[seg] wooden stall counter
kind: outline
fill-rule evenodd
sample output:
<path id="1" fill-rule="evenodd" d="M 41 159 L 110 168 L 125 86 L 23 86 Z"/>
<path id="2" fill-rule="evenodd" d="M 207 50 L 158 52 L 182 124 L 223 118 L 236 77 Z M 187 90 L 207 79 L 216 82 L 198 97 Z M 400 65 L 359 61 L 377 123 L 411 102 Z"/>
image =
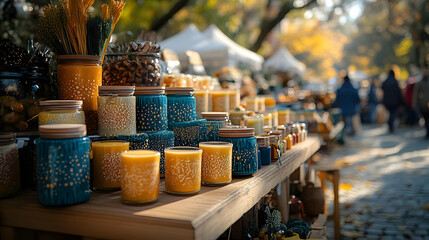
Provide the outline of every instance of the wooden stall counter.
<path id="1" fill-rule="evenodd" d="M 273 188 L 278 184 L 282 182 L 296 169 L 313 155 L 320 147 L 320 141 L 318 137 L 310 136 L 306 141 L 297 145 L 282 156 L 281 163 L 277 162 L 261 169 L 251 177 L 234 178 L 231 184 L 219 187 L 203 187 L 197 195 L 185 196 L 171 195 L 164 192 L 164 183 L 162 179 L 159 200 L 153 204 L 133 206 L 122 204 L 120 192 L 106 193 L 92 193 L 89 202 L 69 207 L 44 207 L 38 203 L 36 191 L 25 191 L 15 198 L 0 200 L 0 227 L 5 228 L 21 228 L 76 235 L 88 238 L 105 239 L 216 239 Z"/>

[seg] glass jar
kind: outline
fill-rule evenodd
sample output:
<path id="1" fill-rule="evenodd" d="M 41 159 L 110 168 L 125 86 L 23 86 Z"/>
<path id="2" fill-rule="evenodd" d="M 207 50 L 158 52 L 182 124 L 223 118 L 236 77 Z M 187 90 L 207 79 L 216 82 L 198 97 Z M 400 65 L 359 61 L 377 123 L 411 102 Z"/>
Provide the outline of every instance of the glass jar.
<path id="1" fill-rule="evenodd" d="M 241 125 L 243 124 L 244 126 L 246 112 L 241 110 L 240 108 L 237 108 L 233 111 L 229 112 L 229 118 L 230 120 L 232 125 L 242 126 Z"/>
<path id="2" fill-rule="evenodd" d="M 82 109 L 82 100 L 48 100 L 46 101 L 40 101 L 39 104 L 41 111 L 39 114 L 39 125 L 54 124 L 85 124 L 85 115 Z"/>
<path id="3" fill-rule="evenodd" d="M 277 126 L 282 124 L 279 124 L 278 113 L 279 112 L 275 109 L 271 108 L 265 111 L 265 113 L 270 114 L 271 114 L 272 118 L 272 125 L 270 126 Z"/>
<path id="4" fill-rule="evenodd" d="M 136 99 L 137 131 L 145 131 L 143 132 L 152 131 L 158 131 L 167 130 L 168 126 L 167 119 L 167 98 L 165 94 L 165 87 L 136 87 L 135 96 L 136 94 Z"/>
<path id="5" fill-rule="evenodd" d="M 257 108 L 259 107 L 258 102 L 259 104 L 259 98 L 255 97 L 251 98 L 252 97 L 248 97 L 244 99 L 244 101 L 246 105 L 246 110 L 251 111 L 258 112 L 259 109 Z"/>
<path id="6" fill-rule="evenodd" d="M 200 142 L 199 146 L 203 151 L 202 157 L 201 180 L 203 185 L 225 185 L 231 182 L 232 178 L 232 150 L 233 144 L 226 142 L 221 142 L 212 141 L 208 142 Z"/>
<path id="7" fill-rule="evenodd" d="M 58 95 L 59 99 L 72 100 L 83 100 L 82 108 L 85 113 L 85 121 L 87 125 L 88 134 L 96 134 L 98 125 L 97 108 L 98 87 L 102 85 L 102 70 L 100 57 L 96 56 L 80 55 L 60 55 L 58 58 L 57 72 L 58 80 Z"/>
<path id="8" fill-rule="evenodd" d="M 198 148 L 194 147 L 170 147 L 165 150 L 165 191 L 169 193 L 178 194 L 193 194 L 199 192 L 201 187 L 201 168 L 202 150 Z"/>
<path id="9" fill-rule="evenodd" d="M 229 93 L 229 111 L 231 111 L 235 109 L 235 108 L 240 106 L 240 98 L 241 100 L 240 90 L 230 90 Z"/>
<path id="10" fill-rule="evenodd" d="M 208 112 L 209 108 L 209 94 L 208 90 L 196 90 L 194 96 L 196 100 L 196 106 L 197 118 L 202 118 L 202 112 Z"/>
<path id="11" fill-rule="evenodd" d="M 121 177 L 121 161 L 120 156 L 122 152 L 129 151 L 130 142 L 122 141 L 116 141 L 108 141 L 92 142 L 92 164 L 91 162 L 92 169 L 92 186 L 94 190 L 116 190 L 120 189 L 121 185 L 120 179 Z"/>
<path id="12" fill-rule="evenodd" d="M 161 69 L 159 61 L 159 54 L 155 53 L 150 53 L 146 54 L 140 53 L 107 53 L 103 65 L 103 85 L 115 86 L 115 85 L 138 86 L 159 86 L 161 77 Z"/>
<path id="13" fill-rule="evenodd" d="M 298 136 L 296 134 L 295 130 L 295 126 L 293 122 L 290 122 L 286 125 L 288 125 L 290 132 L 290 133 L 292 136 L 293 140 L 292 144 L 294 145 L 298 143 Z"/>
<path id="14" fill-rule="evenodd" d="M 197 119 L 196 110 L 196 102 L 194 96 L 194 88 L 166 88 L 167 95 L 168 109 L 167 117 L 168 115 L 168 123 L 182 122 L 195 120 Z"/>
<path id="15" fill-rule="evenodd" d="M 301 127 L 303 135 L 303 140 L 305 141 L 307 139 L 308 133 L 307 128 L 307 124 L 303 122 L 301 123 Z"/>
<path id="16" fill-rule="evenodd" d="M 219 141 L 219 129 L 226 127 L 232 124 L 229 120 L 228 113 L 229 112 L 202 112 L 202 117 L 207 120 L 207 141 Z"/>
<path id="17" fill-rule="evenodd" d="M 37 130 L 37 117 L 39 112 L 38 101 L 47 97 L 47 90 L 45 86 L 49 80 L 42 74 L 38 68 L 25 68 L 10 66 L 0 66 L 0 119 L 1 123 L 0 131 L 10 131 L 12 132 L 28 130 Z"/>
<path id="18" fill-rule="evenodd" d="M 187 83 L 185 78 L 182 77 L 183 74 L 163 74 L 162 77 L 161 86 L 166 87 L 187 87 Z"/>
<path id="19" fill-rule="evenodd" d="M 221 90 L 217 91 L 210 91 L 209 93 L 211 105 L 211 109 L 209 106 L 209 109 L 213 112 L 228 112 L 229 110 L 229 91 L 225 90 Z"/>
<path id="20" fill-rule="evenodd" d="M 272 117 L 271 113 L 264 113 L 264 126 L 272 126 Z"/>
<path id="21" fill-rule="evenodd" d="M 174 146 L 189 146 L 198 147 L 198 144 L 207 140 L 207 130 L 208 128 L 206 119 L 200 119 L 191 121 L 181 122 L 169 123 L 169 129 L 174 132 Z"/>
<path id="22" fill-rule="evenodd" d="M 280 125 L 284 125 L 288 124 L 288 123 L 290 120 L 290 115 L 291 113 L 289 109 L 279 109 L 278 112 L 278 124 Z"/>
<path id="23" fill-rule="evenodd" d="M 171 131 L 166 130 L 164 131 L 159 131 L 149 132 L 147 133 L 149 138 L 149 149 L 152 150 L 160 152 L 160 176 L 164 178 L 165 170 L 165 149 L 174 146 L 174 133 Z"/>
<path id="24" fill-rule="evenodd" d="M 254 135 L 254 128 L 247 128 L 231 127 L 229 128 L 223 128 L 219 130 L 219 136 L 221 141 L 229 142 L 233 144 L 233 152 L 232 171 L 233 175 L 250 175 L 257 172 L 258 168 L 258 164 L 257 147 L 256 138 Z"/>
<path id="25" fill-rule="evenodd" d="M 37 165 L 37 190 L 39 202 L 44 205 L 49 206 L 64 206 L 71 205 L 87 201 L 90 196 L 90 142 L 88 137 L 85 137 L 86 133 L 86 126 L 82 124 L 54 124 L 50 125 L 43 125 L 39 127 L 40 138 L 36 139 Z"/>
<path id="26" fill-rule="evenodd" d="M 294 139 L 292 135 L 292 131 L 290 126 L 285 127 L 287 128 L 286 133 L 286 139 L 285 137 L 287 145 L 286 146 L 286 150 L 290 150 L 294 144 Z"/>
<path id="27" fill-rule="evenodd" d="M 3 198 L 15 196 L 20 190 L 20 164 L 19 159 L 18 148 L 16 142 L 16 137 L 15 133 L 9 132 L 0 132 L 0 198 Z"/>
<path id="28" fill-rule="evenodd" d="M 255 135 L 257 136 L 263 133 L 264 127 L 264 115 L 260 114 L 254 114 L 256 115 L 249 116 L 245 116 L 245 125 L 249 128 L 254 128 L 255 130 Z"/>
<path id="29" fill-rule="evenodd" d="M 133 151 L 129 151 L 121 153 L 121 198 L 123 203 L 128 204 L 137 204 L 148 203 L 156 201 L 159 195 L 160 175 L 160 153 L 156 151 L 144 150 L 137 150 Z"/>
<path id="30" fill-rule="evenodd" d="M 134 95 L 134 86 L 99 86 L 98 109 L 98 132 L 100 136 L 106 136 L 135 135 L 136 133 L 136 99 Z"/>
<path id="31" fill-rule="evenodd" d="M 281 150 L 282 148 L 280 140 L 281 136 L 281 134 L 277 131 L 271 131 L 270 134 L 269 139 L 270 137 L 270 144 L 272 152 L 271 157 L 271 161 L 273 162 L 278 161 L 281 155 Z"/>
<path id="32" fill-rule="evenodd" d="M 261 154 L 261 163 L 263 166 L 272 164 L 271 163 L 271 151 L 270 140 L 268 136 L 257 136 L 257 140 L 258 148 Z"/>

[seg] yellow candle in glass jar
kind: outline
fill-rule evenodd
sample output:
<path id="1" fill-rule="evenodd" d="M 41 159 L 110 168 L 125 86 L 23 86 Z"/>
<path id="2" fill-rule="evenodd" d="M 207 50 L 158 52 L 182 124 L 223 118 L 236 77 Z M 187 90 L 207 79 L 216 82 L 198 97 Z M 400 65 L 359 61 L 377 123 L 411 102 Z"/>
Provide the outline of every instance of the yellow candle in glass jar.
<path id="1" fill-rule="evenodd" d="M 196 102 L 196 106 L 197 116 L 199 119 L 202 118 L 201 112 L 208 112 L 209 110 L 209 95 L 208 90 L 196 90 L 194 95 Z"/>
<path id="2" fill-rule="evenodd" d="M 222 185 L 230 183 L 232 179 L 232 150 L 233 144 L 226 142 L 203 142 L 198 145 L 203 151 L 202 157 L 201 178 L 202 184 L 207 185 Z"/>
<path id="3" fill-rule="evenodd" d="M 249 128 L 254 128 L 255 130 L 255 135 L 257 136 L 263 133 L 264 121 L 264 117 L 261 115 L 257 115 L 255 116 L 245 116 L 245 118 L 246 126 Z"/>
<path id="4" fill-rule="evenodd" d="M 238 90 L 232 90 L 230 91 L 229 92 L 229 107 L 230 111 L 234 110 L 235 108 L 240 106 L 240 91 Z"/>
<path id="5" fill-rule="evenodd" d="M 111 190 L 120 189 L 121 185 L 120 178 L 121 180 L 121 161 L 120 156 L 122 152 L 129 151 L 129 142 L 123 141 L 104 141 L 100 142 L 92 142 L 92 150 L 93 162 L 92 160 L 93 172 L 92 178 L 93 184 L 93 190 Z"/>
<path id="6" fill-rule="evenodd" d="M 228 112 L 229 110 L 229 95 L 228 91 L 212 91 L 210 92 L 211 102 L 211 111 L 214 112 Z"/>
<path id="7" fill-rule="evenodd" d="M 270 113 L 265 113 L 264 116 L 264 126 L 272 126 L 272 114 Z"/>
<path id="8" fill-rule="evenodd" d="M 190 194 L 195 193 L 199 191 L 201 187 L 201 166 L 202 150 L 198 148 L 192 147 L 170 147 L 165 150 L 165 191 L 170 193 L 179 194 Z"/>
<path id="9" fill-rule="evenodd" d="M 136 150 L 132 151 L 124 152 L 121 155 L 121 186 L 122 202 L 131 204 L 146 203 L 154 201 L 158 198 L 159 194 L 160 172 L 160 153 L 156 151 L 144 150 Z"/>
<path id="10" fill-rule="evenodd" d="M 283 110 L 279 110 L 278 113 L 278 124 L 281 125 L 286 125 L 290 120 L 290 111 L 289 109 L 285 109 Z"/>
<path id="11" fill-rule="evenodd" d="M 259 107 L 258 102 L 259 101 L 258 98 L 247 98 L 245 99 L 246 109 L 249 111 L 253 111 L 258 112 L 259 109 L 257 108 Z"/>

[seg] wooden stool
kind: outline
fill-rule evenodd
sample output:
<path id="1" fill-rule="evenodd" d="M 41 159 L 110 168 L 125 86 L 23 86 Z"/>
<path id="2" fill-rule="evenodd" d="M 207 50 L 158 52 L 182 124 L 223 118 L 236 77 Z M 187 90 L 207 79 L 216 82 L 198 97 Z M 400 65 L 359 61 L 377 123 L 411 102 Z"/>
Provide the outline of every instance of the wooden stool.
<path id="1" fill-rule="evenodd" d="M 333 183 L 334 197 L 334 220 L 335 240 L 341 240 L 340 225 L 340 215 L 339 192 L 339 185 L 340 173 L 339 168 L 333 165 L 326 164 L 320 163 L 312 165 L 314 170 L 318 171 L 318 175 L 321 182 L 321 186 L 325 194 L 326 187 L 326 180 Z M 327 201 L 325 201 L 325 209 L 324 213 L 327 214 Z"/>

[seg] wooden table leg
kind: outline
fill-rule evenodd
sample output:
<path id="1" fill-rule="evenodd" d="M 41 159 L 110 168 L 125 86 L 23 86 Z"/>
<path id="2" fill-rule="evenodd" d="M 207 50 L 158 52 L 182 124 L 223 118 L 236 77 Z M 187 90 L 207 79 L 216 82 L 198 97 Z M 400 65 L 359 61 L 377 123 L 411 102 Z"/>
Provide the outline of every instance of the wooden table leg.
<path id="1" fill-rule="evenodd" d="M 334 172 L 333 170 L 334 179 L 333 183 L 334 191 L 334 214 L 335 234 L 335 238 L 336 240 L 340 240 L 341 239 L 340 226 L 340 211 L 339 192 L 339 183 L 340 175 L 339 170 L 335 170 Z"/>

